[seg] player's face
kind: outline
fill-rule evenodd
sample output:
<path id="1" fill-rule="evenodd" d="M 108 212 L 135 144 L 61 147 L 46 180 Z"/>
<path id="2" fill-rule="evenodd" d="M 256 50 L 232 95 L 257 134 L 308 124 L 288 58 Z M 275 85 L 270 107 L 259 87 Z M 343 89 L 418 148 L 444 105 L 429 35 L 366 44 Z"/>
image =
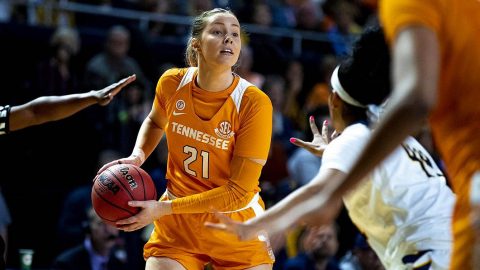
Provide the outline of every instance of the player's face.
<path id="1" fill-rule="evenodd" d="M 200 54 L 199 61 L 204 61 L 208 64 L 221 65 L 232 67 L 238 60 L 241 48 L 240 29 L 240 25 L 236 17 L 228 13 L 220 13 L 212 16 L 208 18 L 208 22 L 202 34 L 199 51 Z"/>

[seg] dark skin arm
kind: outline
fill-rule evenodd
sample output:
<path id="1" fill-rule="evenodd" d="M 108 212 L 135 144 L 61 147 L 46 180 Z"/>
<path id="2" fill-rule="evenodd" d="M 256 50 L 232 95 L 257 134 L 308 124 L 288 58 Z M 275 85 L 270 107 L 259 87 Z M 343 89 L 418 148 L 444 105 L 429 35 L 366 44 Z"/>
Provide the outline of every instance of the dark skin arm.
<path id="1" fill-rule="evenodd" d="M 94 104 L 98 104 L 104 106 L 110 103 L 110 102 L 117 93 L 127 85 L 136 79 L 136 75 L 132 75 L 123 79 L 118 82 L 99 90 L 93 90 L 89 92 L 60 96 L 52 96 L 40 97 L 21 105 L 12 107 L 10 113 L 9 126 L 10 124 L 10 131 L 14 131 L 25 128 L 30 126 L 37 125 L 66 118 Z"/>

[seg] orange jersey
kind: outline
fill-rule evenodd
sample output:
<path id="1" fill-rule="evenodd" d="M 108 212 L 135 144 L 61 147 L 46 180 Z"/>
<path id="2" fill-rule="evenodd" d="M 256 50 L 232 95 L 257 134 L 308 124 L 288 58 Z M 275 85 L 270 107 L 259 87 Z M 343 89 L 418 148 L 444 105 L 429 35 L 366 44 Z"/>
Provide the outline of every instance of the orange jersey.
<path id="1" fill-rule="evenodd" d="M 432 130 L 443 158 L 447 165 L 448 171 L 453 178 L 465 166 L 465 160 L 472 158 L 480 159 L 480 108 L 479 104 L 480 96 L 480 78 L 478 74 L 480 69 L 480 1 L 472 0 L 382 0 L 380 4 L 380 16 L 388 41 L 392 41 L 403 27 L 413 25 L 422 25 L 428 27 L 436 33 L 439 39 L 441 54 L 441 66 L 438 99 L 438 104 L 432 114 L 430 120 Z M 467 183 L 454 182 L 454 188 L 458 189 Z"/>
<path id="2" fill-rule="evenodd" d="M 167 169 L 168 188 L 169 192 L 177 197 L 183 197 L 219 189 L 225 189 L 229 183 L 231 175 L 231 161 L 233 156 L 257 159 L 267 159 L 271 138 L 272 114 L 272 106 L 269 98 L 259 89 L 245 80 L 235 75 L 234 81 L 228 89 L 218 92 L 210 92 L 199 88 L 195 83 L 197 68 L 185 68 L 168 70 L 160 79 L 157 85 L 154 105 L 168 120 L 164 128 L 167 140 L 169 155 Z M 229 191 L 222 192 L 211 192 L 204 195 L 217 198 L 204 198 L 200 196 L 197 205 L 192 205 L 192 209 L 201 209 L 205 212 L 210 211 L 212 206 L 219 210 L 229 211 L 239 209 L 247 204 L 248 200 L 239 201 L 237 205 L 234 198 L 228 199 Z M 244 185 L 240 184 L 251 200 L 254 193 L 259 193 L 258 179 L 251 179 L 256 184 Z M 174 199 L 172 206 L 175 213 L 176 207 Z M 201 199 L 210 202 L 202 205 Z"/>
<path id="3" fill-rule="evenodd" d="M 430 121 L 432 132 L 442 158 L 445 162 L 452 186 L 457 196 L 453 225 L 454 241 L 451 269 L 469 269 L 478 264 L 473 262 L 476 256 L 473 251 L 474 235 L 470 218 L 472 198 L 472 183 L 474 174 L 480 172 L 480 78 L 478 74 L 480 69 L 480 50 L 478 46 L 480 42 L 480 1 L 476 0 L 382 0 L 380 4 L 380 16 L 388 42 L 392 42 L 402 29 L 408 26 L 420 25 L 428 28 L 435 32 L 439 41 L 441 62 L 438 91 L 437 105 L 430 115 Z"/>

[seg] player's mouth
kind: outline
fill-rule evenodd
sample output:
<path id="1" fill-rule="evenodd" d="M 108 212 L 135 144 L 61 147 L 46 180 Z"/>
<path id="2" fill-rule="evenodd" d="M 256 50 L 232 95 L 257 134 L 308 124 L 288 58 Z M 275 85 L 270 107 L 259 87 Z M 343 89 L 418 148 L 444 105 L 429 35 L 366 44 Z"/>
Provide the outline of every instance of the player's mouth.
<path id="1" fill-rule="evenodd" d="M 226 55 L 232 55 L 234 54 L 232 50 L 230 49 L 224 49 L 220 51 L 221 54 Z"/>

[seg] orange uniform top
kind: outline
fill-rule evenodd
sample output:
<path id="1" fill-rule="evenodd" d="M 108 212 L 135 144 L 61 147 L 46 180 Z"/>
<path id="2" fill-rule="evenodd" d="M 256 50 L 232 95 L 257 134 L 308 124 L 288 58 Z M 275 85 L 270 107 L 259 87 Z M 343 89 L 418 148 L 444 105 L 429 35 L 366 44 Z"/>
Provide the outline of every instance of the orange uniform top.
<path id="1" fill-rule="evenodd" d="M 195 84 L 197 68 L 186 68 L 180 69 L 174 68 L 165 72 L 158 81 L 154 103 L 155 108 L 168 120 L 164 128 L 169 152 L 166 177 L 168 181 L 167 187 L 170 193 L 179 198 L 172 201 L 172 208 L 174 213 L 190 213 L 209 212 L 213 209 L 221 211 L 233 211 L 244 207 L 260 189 L 258 179 L 251 179 L 241 182 L 231 178 L 231 161 L 233 156 L 256 159 L 266 159 L 269 151 L 272 127 L 272 105 L 270 99 L 258 88 L 236 75 L 232 84 L 229 88 L 219 92 L 210 92 L 200 88 Z"/>
<path id="2" fill-rule="evenodd" d="M 437 105 L 429 118 L 435 140 L 449 173 L 453 180 L 453 187 L 456 193 L 468 194 L 468 178 L 456 177 L 465 165 L 466 161 L 473 159 L 480 160 L 480 35 L 480 1 L 476 0 L 381 0 L 380 5 L 380 16 L 387 38 L 390 43 L 405 26 L 420 25 L 427 27 L 436 33 L 440 44 L 441 64 Z"/>

